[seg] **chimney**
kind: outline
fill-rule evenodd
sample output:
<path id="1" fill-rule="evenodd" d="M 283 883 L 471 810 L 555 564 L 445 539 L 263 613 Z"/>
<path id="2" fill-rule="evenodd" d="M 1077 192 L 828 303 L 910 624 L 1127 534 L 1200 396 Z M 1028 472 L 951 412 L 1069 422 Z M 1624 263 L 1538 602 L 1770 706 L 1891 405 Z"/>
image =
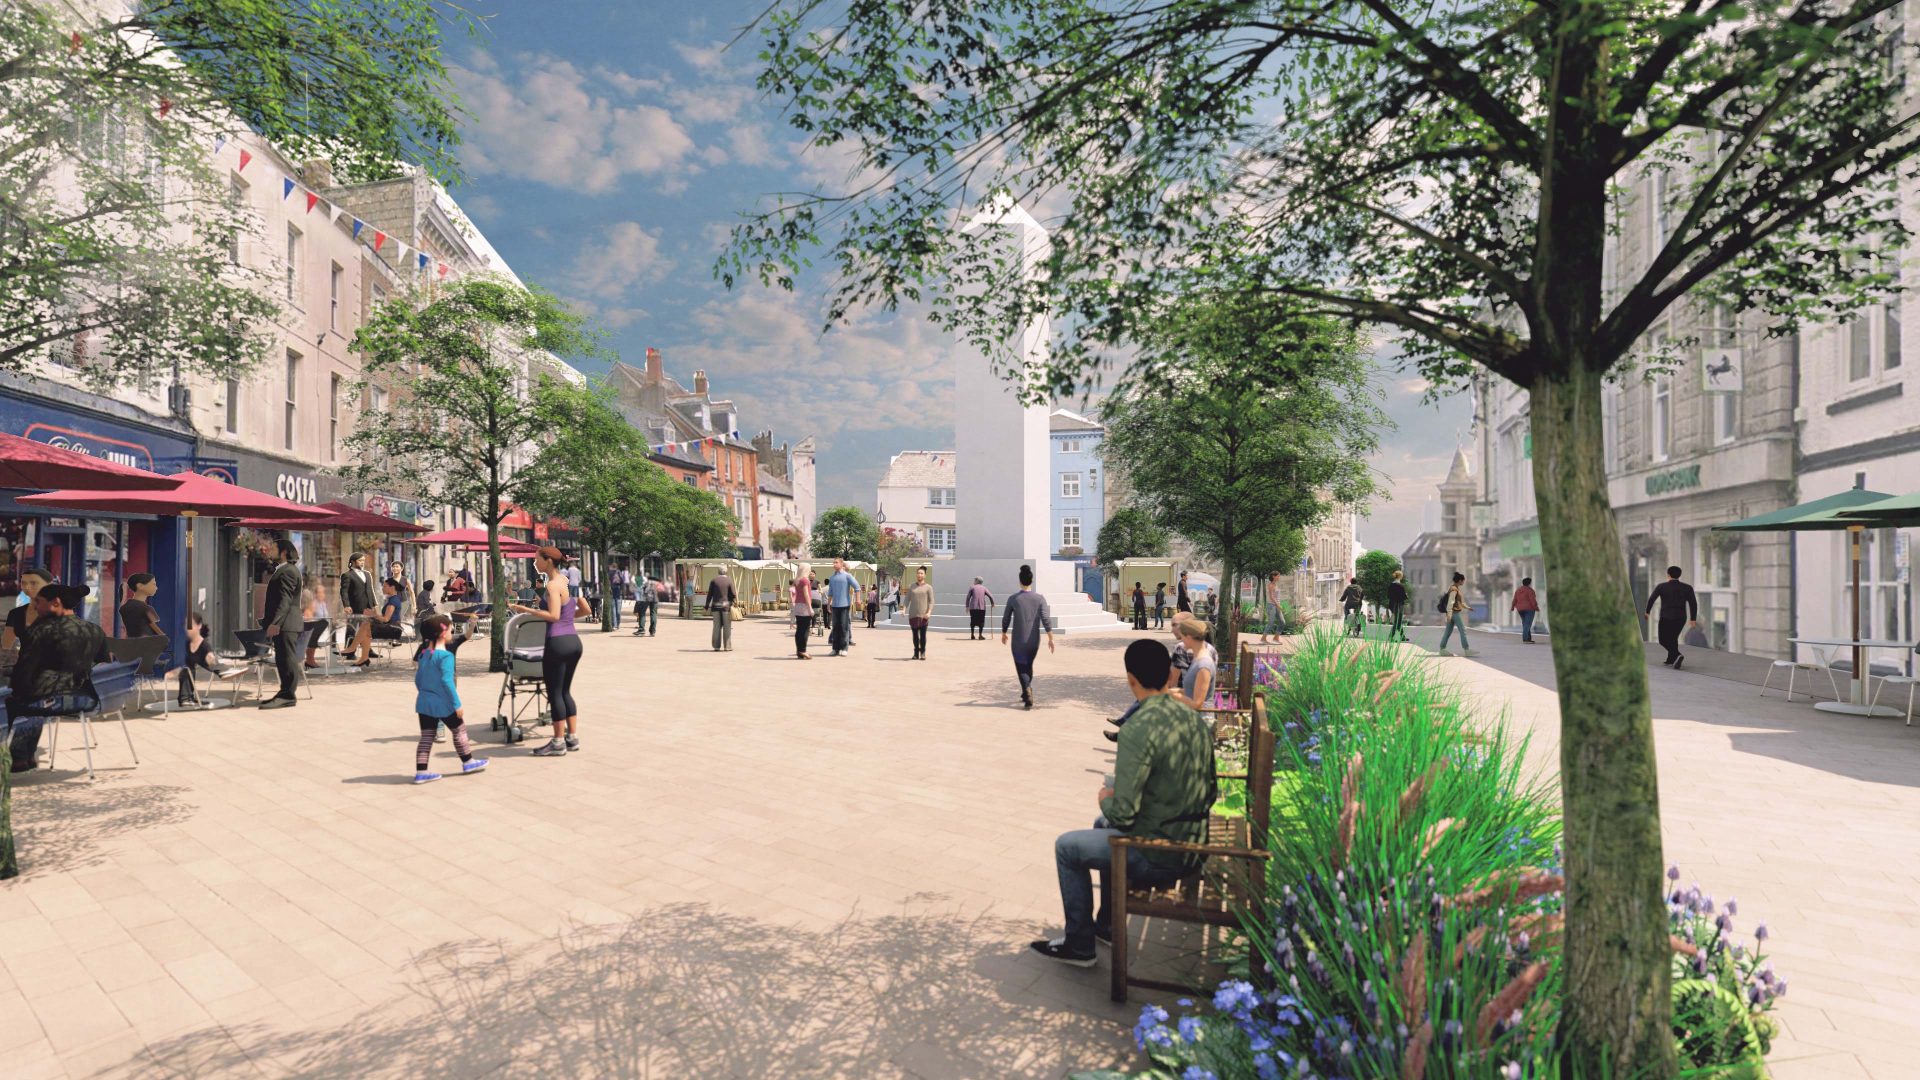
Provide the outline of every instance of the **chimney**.
<path id="1" fill-rule="evenodd" d="M 323 191 L 333 186 L 333 180 L 330 161 L 326 159 L 313 159 L 304 163 L 298 170 L 300 181 L 307 187 L 317 191 Z"/>
<path id="2" fill-rule="evenodd" d="M 694 375 L 693 393 L 701 395 L 705 395 L 708 391 L 708 381 L 705 371 L 696 371 Z"/>
<path id="3" fill-rule="evenodd" d="M 662 356 L 658 348 L 648 347 L 645 352 L 646 358 L 646 380 L 648 384 L 658 384 L 664 382 L 664 372 Z"/>

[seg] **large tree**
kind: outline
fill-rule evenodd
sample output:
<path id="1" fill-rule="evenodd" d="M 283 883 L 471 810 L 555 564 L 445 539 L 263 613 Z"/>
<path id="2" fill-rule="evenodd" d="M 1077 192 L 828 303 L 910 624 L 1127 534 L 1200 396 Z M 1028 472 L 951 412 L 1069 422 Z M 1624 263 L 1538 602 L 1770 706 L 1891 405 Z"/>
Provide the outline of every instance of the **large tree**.
<path id="1" fill-rule="evenodd" d="M 1293 302 L 1231 293 L 1184 298 L 1161 313 L 1158 336 L 1142 360 L 1162 373 L 1107 398 L 1101 408 L 1107 432 L 1102 451 L 1111 467 L 1125 472 L 1137 503 L 1160 525 L 1190 540 L 1198 554 L 1220 560 L 1224 625 L 1215 633 L 1224 655 L 1234 655 L 1239 577 L 1295 567 L 1304 547 L 1304 531 L 1337 510 L 1359 505 L 1374 493 L 1376 481 L 1366 460 L 1378 446 L 1378 431 L 1388 424 L 1370 380 L 1372 364 L 1353 328 L 1328 317 L 1299 315 Z"/>
<path id="2" fill-rule="evenodd" d="M 1670 1074 L 1669 964 L 1654 748 L 1646 676 L 1604 477 L 1601 392 L 1649 330 L 1689 294 L 1768 312 L 1781 333 L 1809 317 L 1844 314 L 1886 293 L 1896 276 L 1869 252 L 1898 252 L 1908 237 L 1896 211 L 1896 174 L 1920 147 L 1903 20 L 1895 0 L 1728 0 L 1409 3 L 1379 0 L 783 0 L 765 19 L 763 89 L 789 102 L 792 123 L 849 164 L 849 186 L 790 197 L 740 230 L 724 270 L 792 284 L 816 246 L 827 246 L 843 276 L 830 316 L 867 303 L 919 298 L 984 345 L 1043 310 L 1064 330 L 1044 389 L 1065 390 L 1091 379 L 1102 350 L 1149 334 L 1156 300 L 1227 276 L 1247 287 L 1404 331 L 1412 362 L 1443 389 L 1481 366 L 1528 390 L 1544 556 L 1554 581 L 1567 891 L 1565 1050 L 1574 1061 L 1610 1060 L 1618 1073 Z M 1055 207 L 1047 272 L 1029 279 L 953 227 L 960 209 L 1000 190 Z M 1622 209 L 1649 223 L 1633 236 L 1609 237 Z"/>
<path id="3" fill-rule="evenodd" d="M 216 139 L 249 129 L 295 155 L 326 155 L 345 181 L 392 175 L 402 163 L 421 164 L 436 176 L 453 177 L 456 140 L 451 91 L 438 51 L 443 22 L 467 17 L 437 0 L 288 0 L 146 0 L 121 6 L 18 1 L 0 4 L 0 370 L 18 370 L 41 358 L 67 364 L 102 390 L 121 383 L 180 385 L 186 372 L 231 376 L 243 372 L 264 356 L 275 306 L 262 279 L 229 259 L 233 234 L 251 224 L 230 199 L 228 174 L 212 156 Z"/>
<path id="4" fill-rule="evenodd" d="M 377 386 L 388 394 L 386 405 L 363 410 L 347 445 L 357 463 L 341 471 L 350 487 L 391 489 L 414 494 L 427 503 L 460 508 L 484 521 L 488 539 L 490 598 L 496 612 L 505 612 L 508 595 L 498 529 L 537 474 L 522 468 L 544 442 L 581 421 L 563 411 L 572 398 L 547 386 L 557 378 L 547 356 L 584 357 L 599 354 L 598 339 L 579 314 L 542 289 L 480 274 L 413 296 L 398 296 L 376 309 L 356 334 L 352 347 L 362 358 L 361 402 L 373 399 L 367 389 Z M 504 668 L 506 618 L 492 619 L 491 667 Z"/>
<path id="5" fill-rule="evenodd" d="M 1120 507 L 1103 524 L 1096 539 L 1095 566 L 1109 571 L 1122 559 L 1165 557 L 1171 552 L 1171 539 L 1166 529 L 1162 527 L 1145 511 L 1135 506 Z"/>
<path id="6" fill-rule="evenodd" d="M 813 527 L 809 541 L 810 552 L 817 558 L 843 558 L 853 561 L 874 562 L 879 555 L 880 530 L 873 518 L 864 511 L 855 506 L 842 506 L 829 509 L 820 514 Z"/>

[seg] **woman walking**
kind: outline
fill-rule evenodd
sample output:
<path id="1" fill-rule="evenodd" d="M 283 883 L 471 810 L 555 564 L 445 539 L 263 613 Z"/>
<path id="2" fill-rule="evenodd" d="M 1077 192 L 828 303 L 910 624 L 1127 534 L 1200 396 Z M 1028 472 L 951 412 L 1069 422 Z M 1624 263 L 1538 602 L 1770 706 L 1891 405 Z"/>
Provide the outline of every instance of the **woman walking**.
<path id="1" fill-rule="evenodd" d="M 1165 582 L 1157 583 L 1153 601 L 1154 622 L 1153 629 L 1161 629 L 1165 627 L 1167 604 L 1167 586 Z"/>
<path id="2" fill-rule="evenodd" d="M 1131 597 L 1132 603 L 1133 628 L 1137 630 L 1147 630 L 1146 611 L 1146 597 L 1142 582 L 1136 581 Z"/>
<path id="3" fill-rule="evenodd" d="M 1511 610 L 1518 614 L 1522 630 L 1522 643 L 1534 644 L 1533 627 L 1539 610 L 1539 602 L 1530 577 L 1522 578 L 1521 587 L 1515 591 L 1511 604 Z"/>
<path id="4" fill-rule="evenodd" d="M 1469 647 L 1464 618 L 1467 609 L 1462 590 L 1466 575 L 1456 571 L 1452 576 L 1450 587 L 1439 604 L 1439 609 L 1448 616 L 1446 626 L 1436 651 L 1438 655 L 1450 656 L 1447 646 L 1452 635 L 1458 630 L 1462 655 L 1470 656 L 1475 655 Z"/>
<path id="5" fill-rule="evenodd" d="M 879 593 L 877 585 L 871 585 L 866 589 L 865 600 L 866 623 L 869 628 L 875 628 L 879 604 Z"/>
<path id="6" fill-rule="evenodd" d="M 485 769 L 490 762 L 486 758 L 474 759 L 465 725 L 462 705 L 456 687 L 454 654 L 445 648 L 452 621 L 445 615 L 433 615 L 419 624 L 422 648 L 416 659 L 416 710 L 419 732 L 416 755 L 415 785 L 439 780 L 442 775 L 429 771 L 429 761 L 437 730 L 443 725 L 452 732 L 454 746 L 461 762 L 461 774 L 469 774 Z"/>
<path id="7" fill-rule="evenodd" d="M 935 602 L 933 589 L 927 580 L 927 570 L 923 567 L 916 569 L 916 583 L 907 590 L 905 600 L 913 641 L 914 652 L 913 659 L 924 660 L 926 655 L 929 619 Z"/>
<path id="8" fill-rule="evenodd" d="M 577 734 L 577 707 L 569 690 L 583 650 L 573 621 L 581 603 L 570 594 L 568 581 L 562 572 L 570 560 L 557 548 L 550 545 L 540 548 L 535 557 L 535 568 L 544 575 L 540 608 L 510 603 L 510 611 L 536 616 L 550 623 L 542 657 L 543 674 L 554 731 L 551 741 L 533 752 L 537 756 L 562 756 L 580 749 Z"/>
<path id="9" fill-rule="evenodd" d="M 812 582 L 808 576 L 796 576 L 791 587 L 791 599 L 790 610 L 794 620 L 796 657 L 802 660 L 810 659 L 806 651 L 814 612 Z"/>

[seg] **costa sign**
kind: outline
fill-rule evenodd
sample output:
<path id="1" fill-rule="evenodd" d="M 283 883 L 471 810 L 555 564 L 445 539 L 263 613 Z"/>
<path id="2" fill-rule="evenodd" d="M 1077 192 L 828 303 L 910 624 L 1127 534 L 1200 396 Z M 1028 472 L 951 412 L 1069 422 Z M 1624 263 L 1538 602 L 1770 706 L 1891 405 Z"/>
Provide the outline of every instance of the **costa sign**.
<path id="1" fill-rule="evenodd" d="M 288 501 L 312 505 L 319 503 L 317 485 L 313 477 L 297 474 L 281 473 L 277 475 L 276 490 L 279 497 Z"/>

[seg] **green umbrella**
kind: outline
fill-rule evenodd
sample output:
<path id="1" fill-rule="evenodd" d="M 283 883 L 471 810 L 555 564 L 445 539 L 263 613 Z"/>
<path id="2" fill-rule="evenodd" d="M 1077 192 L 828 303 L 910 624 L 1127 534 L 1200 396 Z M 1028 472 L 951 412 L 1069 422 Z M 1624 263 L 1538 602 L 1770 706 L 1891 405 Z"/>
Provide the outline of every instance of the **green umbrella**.
<path id="1" fill-rule="evenodd" d="M 1848 531 L 1853 591 L 1851 634 L 1854 643 L 1860 641 L 1860 566 L 1862 533 L 1872 523 L 1850 515 L 1868 507 L 1896 500 L 1891 496 L 1858 487 L 1808 502 L 1713 527 L 1716 531 Z M 1867 673 L 1863 650 L 1856 644 L 1852 650 L 1853 674 L 1857 696 Z"/>
<path id="2" fill-rule="evenodd" d="M 1920 527 L 1920 493 L 1889 498 L 1840 512 L 1842 518 L 1857 519 L 1870 527 L 1888 527 L 1895 528 Z"/>

